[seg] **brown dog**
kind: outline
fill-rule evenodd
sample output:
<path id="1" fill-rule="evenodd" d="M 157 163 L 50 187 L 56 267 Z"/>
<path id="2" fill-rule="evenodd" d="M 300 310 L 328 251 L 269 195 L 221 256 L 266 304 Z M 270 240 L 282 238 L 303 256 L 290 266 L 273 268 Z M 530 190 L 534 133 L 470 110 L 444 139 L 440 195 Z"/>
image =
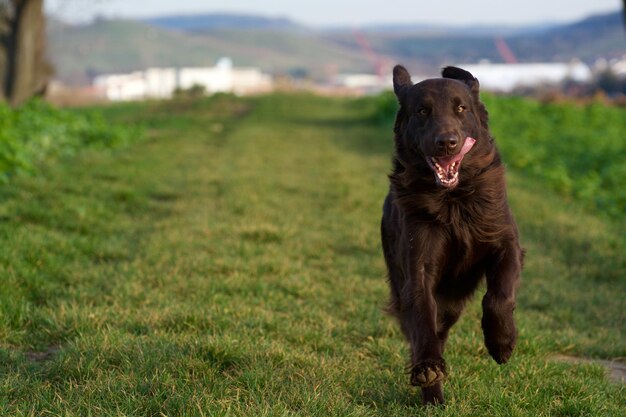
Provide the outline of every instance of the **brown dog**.
<path id="1" fill-rule="evenodd" d="M 426 80 L 414 85 L 407 70 L 401 66 L 395 66 L 393 73 L 394 90 L 400 105 L 394 126 L 395 146 L 389 193 L 384 203 L 381 233 L 391 292 L 390 311 L 398 320 L 411 348 L 410 383 L 422 387 L 423 403 L 443 403 L 442 381 L 447 374 L 443 353 L 449 329 L 458 319 L 467 301 L 485 275 L 488 288 L 482 302 L 483 312 L 482 322 L 485 344 L 491 356 L 500 364 L 507 362 L 515 346 L 517 331 L 514 323 L 515 293 L 519 283 L 523 254 L 519 244 L 517 227 L 507 204 L 503 165 L 488 128 L 488 113 L 479 98 L 479 82 L 471 73 L 455 67 L 445 67 L 442 73 L 443 78 Z"/>

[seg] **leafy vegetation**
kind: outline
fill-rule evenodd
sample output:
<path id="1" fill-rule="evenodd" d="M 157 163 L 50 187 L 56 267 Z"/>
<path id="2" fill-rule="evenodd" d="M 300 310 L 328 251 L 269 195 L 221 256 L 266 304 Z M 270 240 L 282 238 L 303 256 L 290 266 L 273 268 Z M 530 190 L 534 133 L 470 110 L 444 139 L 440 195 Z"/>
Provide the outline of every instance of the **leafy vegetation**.
<path id="1" fill-rule="evenodd" d="M 509 168 L 521 174 L 532 177 L 567 199 L 580 201 L 589 209 L 619 219 L 626 213 L 626 191 L 622 183 L 626 175 L 626 163 L 623 156 L 626 152 L 626 143 L 623 139 L 623 133 L 626 129 L 626 108 L 610 106 L 597 102 L 584 105 L 572 103 L 541 103 L 534 100 L 518 97 L 498 97 L 484 93 L 482 97 L 490 113 L 490 128 Z M 378 97 L 376 118 L 387 123 L 394 118 L 397 105 L 394 96 L 390 93 Z"/>
<path id="2" fill-rule="evenodd" d="M 322 98 L 309 95 L 278 95 L 242 99 L 223 95 L 207 99 L 117 105 L 104 109 L 107 122 L 146 125 L 150 138 L 114 152 L 81 152 L 68 163 L 46 165 L 42 176 L 21 176 L 0 188 L 0 277 L 0 415 L 201 416 L 617 416 L 626 414 L 625 387 L 608 381 L 603 368 L 592 363 L 579 364 L 555 360 L 555 353 L 609 359 L 626 356 L 625 311 L 624 227 L 590 213 L 550 192 L 539 179 L 511 169 L 509 194 L 528 254 L 517 313 L 521 340 L 510 364 L 496 366 L 482 345 L 479 296 L 451 333 L 447 357 L 452 374 L 446 385 L 447 407 L 424 410 L 403 369 L 408 352 L 397 325 L 381 311 L 388 294 L 378 232 L 381 202 L 387 191 L 392 125 L 371 119 L 379 104 L 373 99 Z"/>
<path id="3" fill-rule="evenodd" d="M 96 111 L 73 112 L 56 109 L 43 101 L 35 99 L 14 110 L 6 104 L 0 104 L 0 183 L 6 183 L 13 174 L 23 172 L 34 173 L 37 165 L 45 159 L 74 155 L 77 150 L 85 148 L 112 148 L 127 142 L 139 135 L 137 129 L 111 125 Z"/>
<path id="4" fill-rule="evenodd" d="M 492 116 L 493 132 L 501 148 L 508 165 L 514 169 L 537 178 L 566 198 L 582 201 L 588 208 L 600 213 L 605 213 L 617 219 L 622 218 L 626 212 L 626 190 L 622 184 L 626 174 L 626 142 L 623 135 L 626 130 L 626 108 L 608 106 L 599 102 L 583 105 L 568 103 L 551 103 L 543 104 L 532 100 L 512 97 L 488 97 L 484 98 Z"/>

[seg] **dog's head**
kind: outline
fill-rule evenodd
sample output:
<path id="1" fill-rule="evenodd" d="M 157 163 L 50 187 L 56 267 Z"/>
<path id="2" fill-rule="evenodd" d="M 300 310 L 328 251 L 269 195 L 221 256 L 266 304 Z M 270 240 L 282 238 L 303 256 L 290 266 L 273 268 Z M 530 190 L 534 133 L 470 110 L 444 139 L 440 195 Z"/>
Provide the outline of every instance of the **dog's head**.
<path id="1" fill-rule="evenodd" d="M 435 183 L 442 187 L 452 189 L 458 185 L 461 166 L 466 155 L 479 152 L 478 149 L 489 145 L 481 142 L 489 141 L 487 124 L 488 116 L 484 106 L 479 100 L 479 81 L 470 73 L 457 67 L 445 67 L 442 72 L 442 78 L 425 80 L 416 84 L 412 83 L 410 75 L 404 67 L 398 65 L 394 68 L 393 75 L 394 91 L 400 104 L 394 127 L 397 157 L 406 164 L 422 167 L 427 166 L 432 170 Z"/>

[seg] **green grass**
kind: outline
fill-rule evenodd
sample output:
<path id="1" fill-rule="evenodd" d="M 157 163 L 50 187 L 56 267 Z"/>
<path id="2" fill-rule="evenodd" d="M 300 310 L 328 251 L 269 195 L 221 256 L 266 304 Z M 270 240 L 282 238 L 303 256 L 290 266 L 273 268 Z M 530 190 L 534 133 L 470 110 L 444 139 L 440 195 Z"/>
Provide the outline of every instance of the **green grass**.
<path id="1" fill-rule="evenodd" d="M 408 352 L 397 325 L 380 311 L 388 296 L 378 233 L 381 202 L 386 193 L 391 145 L 390 125 L 374 120 L 375 101 L 275 95 L 248 99 L 220 96 L 205 100 L 121 105 L 103 109 L 111 121 L 145 126 L 147 139 L 122 150 L 105 153 L 86 151 L 73 158 L 42 167 L 42 176 L 17 178 L 0 189 L 0 364 L 0 415 L 13 416 L 427 416 L 620 416 L 626 414 L 625 388 L 607 381 L 601 366 L 553 361 L 556 353 L 597 358 L 626 357 L 624 229 L 550 193 L 539 181 L 511 172 L 509 194 L 528 253 L 517 313 L 520 332 L 519 345 L 510 364 L 498 366 L 487 356 L 480 331 L 479 296 L 451 333 L 446 357 L 452 372 L 446 385 L 447 407 L 424 410 L 404 371 Z"/>

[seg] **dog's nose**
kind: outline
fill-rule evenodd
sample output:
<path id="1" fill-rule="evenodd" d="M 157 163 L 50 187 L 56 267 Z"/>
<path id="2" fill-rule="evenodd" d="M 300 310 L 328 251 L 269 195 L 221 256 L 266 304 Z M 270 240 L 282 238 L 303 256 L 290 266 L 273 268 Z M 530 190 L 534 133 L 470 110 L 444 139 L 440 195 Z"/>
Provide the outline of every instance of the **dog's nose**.
<path id="1" fill-rule="evenodd" d="M 459 141 L 457 136 L 453 134 L 443 134 L 436 137 L 435 143 L 439 151 L 453 151 L 457 146 Z"/>

